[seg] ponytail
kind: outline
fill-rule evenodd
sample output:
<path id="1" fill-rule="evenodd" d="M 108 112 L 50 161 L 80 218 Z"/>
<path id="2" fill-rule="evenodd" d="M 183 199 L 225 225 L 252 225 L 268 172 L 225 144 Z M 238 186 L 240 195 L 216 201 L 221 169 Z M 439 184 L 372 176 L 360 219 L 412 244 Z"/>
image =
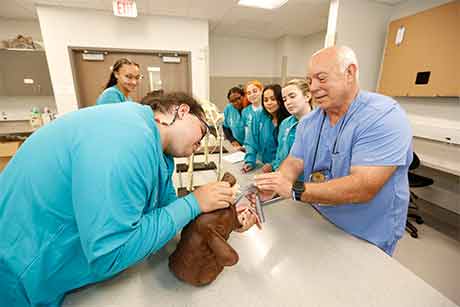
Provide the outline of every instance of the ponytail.
<path id="1" fill-rule="evenodd" d="M 105 89 L 106 89 L 113 86 L 117 84 L 117 78 L 115 77 L 115 73 L 112 71 L 110 75 L 109 81 L 107 83 L 105 87 Z"/>

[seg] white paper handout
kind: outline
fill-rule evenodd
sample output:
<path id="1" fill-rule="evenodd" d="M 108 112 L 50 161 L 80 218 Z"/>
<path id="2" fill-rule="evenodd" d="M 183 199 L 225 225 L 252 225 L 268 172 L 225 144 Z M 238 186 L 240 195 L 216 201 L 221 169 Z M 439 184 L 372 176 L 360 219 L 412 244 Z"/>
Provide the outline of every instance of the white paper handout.
<path id="1" fill-rule="evenodd" d="M 245 153 L 240 151 L 236 151 L 236 152 L 223 156 L 223 160 L 224 160 L 233 164 L 236 163 L 240 162 L 244 160 Z"/>

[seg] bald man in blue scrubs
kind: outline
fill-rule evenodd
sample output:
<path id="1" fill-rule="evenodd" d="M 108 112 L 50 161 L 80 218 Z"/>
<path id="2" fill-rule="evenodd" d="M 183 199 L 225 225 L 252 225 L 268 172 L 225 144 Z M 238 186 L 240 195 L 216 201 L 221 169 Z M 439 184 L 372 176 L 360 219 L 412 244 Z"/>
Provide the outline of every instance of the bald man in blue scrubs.
<path id="1" fill-rule="evenodd" d="M 183 198 L 177 198 L 172 182 L 173 157 L 188 157 L 198 146 L 207 129 L 202 108 L 194 99 L 184 94 L 170 94 L 145 100 L 146 105 L 134 103 L 112 104 L 88 108 L 65 115 L 35 132 L 22 146 L 0 175 L 0 306 L 59 306 L 66 292 L 89 284 L 107 279 L 135 264 L 164 246 L 179 231 L 199 214 L 228 206 L 233 201 L 233 193 L 228 183 L 209 183 Z"/>
<path id="2" fill-rule="evenodd" d="M 389 255 L 392 255 L 398 241 L 404 233 L 409 200 L 408 168 L 412 160 L 412 136 L 410 126 L 405 113 L 396 101 L 386 96 L 360 90 L 358 80 L 358 63 L 354 52 L 349 47 L 331 47 L 319 51 L 311 57 L 307 77 L 311 84 L 310 90 L 319 108 L 300 121 L 298 125 L 294 144 L 289 156 L 281 166 L 278 172 L 256 176 L 256 184 L 260 189 L 268 191 L 267 196 L 275 192 L 286 198 L 291 198 L 314 205 L 321 214 L 344 231 L 369 242 L 377 246 Z M 306 182 L 302 183 L 293 183 L 302 171 Z"/>

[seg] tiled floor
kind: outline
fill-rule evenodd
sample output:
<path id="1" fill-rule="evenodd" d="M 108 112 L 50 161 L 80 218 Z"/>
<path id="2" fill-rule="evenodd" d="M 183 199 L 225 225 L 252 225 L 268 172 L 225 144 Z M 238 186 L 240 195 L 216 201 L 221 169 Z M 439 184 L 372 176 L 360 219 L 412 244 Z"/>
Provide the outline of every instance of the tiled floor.
<path id="1" fill-rule="evenodd" d="M 394 258 L 417 275 L 458 305 L 460 305 L 460 243 L 454 236 L 445 234 L 450 232 L 445 231 L 441 232 L 435 229 L 439 229 L 442 231 L 443 227 L 438 224 L 432 227 L 426 224 L 420 225 L 414 224 L 418 229 L 419 235 L 419 239 L 414 239 L 407 232 L 399 243 L 394 255 Z"/>

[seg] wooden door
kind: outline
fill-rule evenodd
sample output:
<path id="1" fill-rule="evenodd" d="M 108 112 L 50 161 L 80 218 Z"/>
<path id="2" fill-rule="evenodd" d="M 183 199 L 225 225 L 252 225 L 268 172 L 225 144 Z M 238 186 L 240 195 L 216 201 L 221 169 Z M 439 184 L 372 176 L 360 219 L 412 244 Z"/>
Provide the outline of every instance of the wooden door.
<path id="1" fill-rule="evenodd" d="M 73 71 L 79 107 L 82 108 L 94 105 L 98 97 L 104 89 L 107 82 L 108 82 L 112 66 L 116 60 L 122 57 L 126 57 L 139 64 L 143 79 L 139 82 L 136 92 L 130 95 L 134 101 L 140 101 L 145 94 L 154 89 L 162 89 L 167 92 L 174 91 L 182 91 L 187 93 L 191 93 L 191 81 L 189 65 L 189 58 L 188 54 L 180 54 L 162 53 L 157 52 L 153 53 L 129 52 L 119 51 L 72 49 L 73 65 Z M 85 60 L 83 56 L 85 52 L 103 55 L 103 60 Z M 162 57 L 166 55 L 180 58 L 180 63 L 165 63 Z"/>

